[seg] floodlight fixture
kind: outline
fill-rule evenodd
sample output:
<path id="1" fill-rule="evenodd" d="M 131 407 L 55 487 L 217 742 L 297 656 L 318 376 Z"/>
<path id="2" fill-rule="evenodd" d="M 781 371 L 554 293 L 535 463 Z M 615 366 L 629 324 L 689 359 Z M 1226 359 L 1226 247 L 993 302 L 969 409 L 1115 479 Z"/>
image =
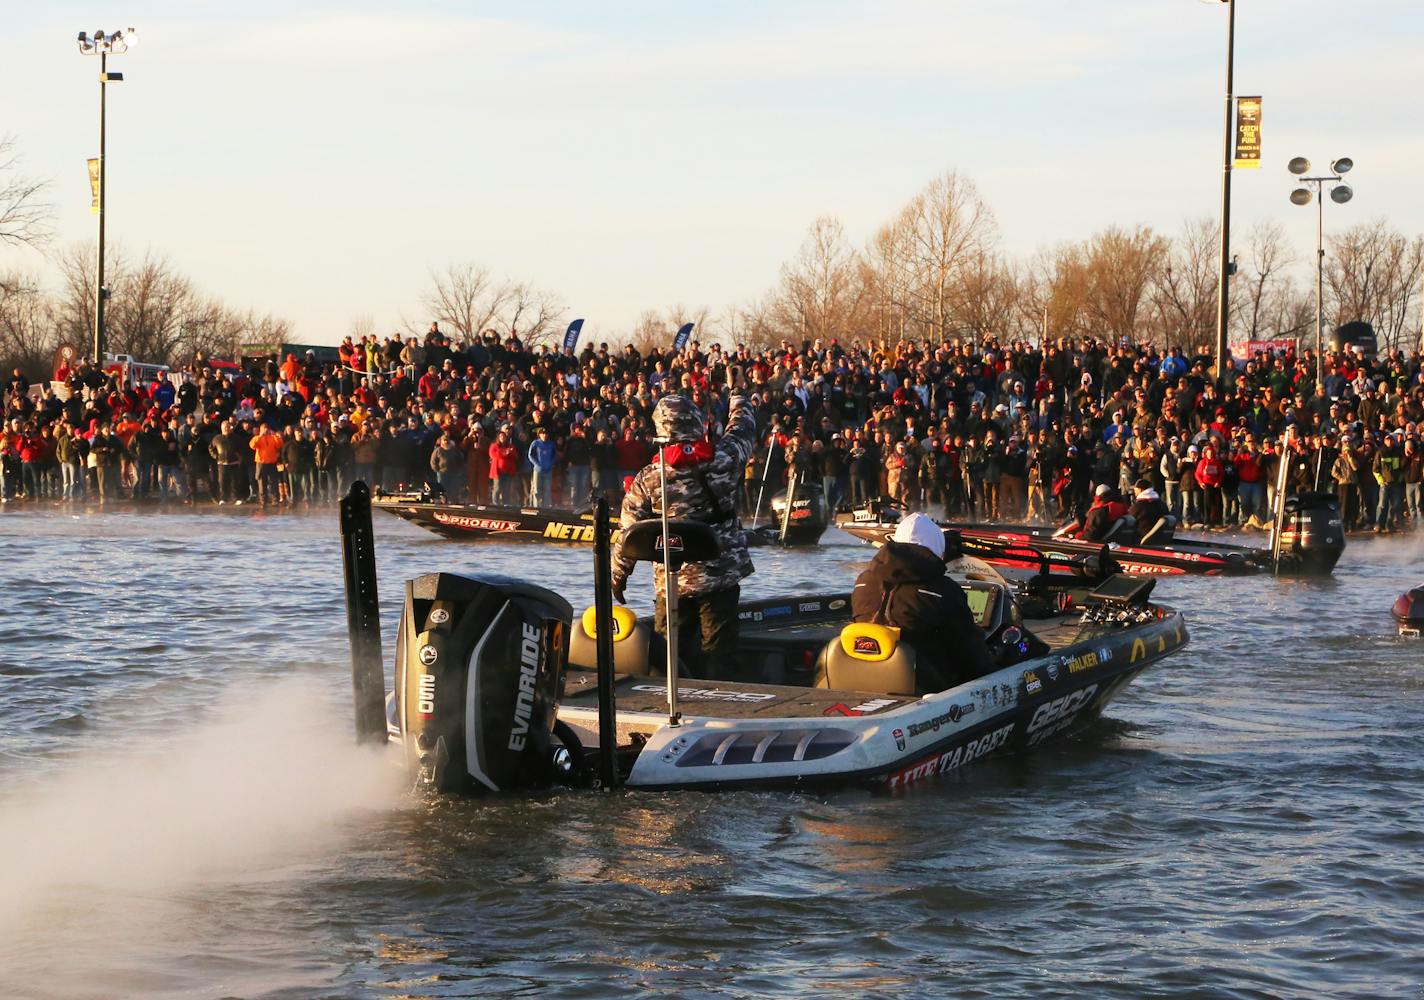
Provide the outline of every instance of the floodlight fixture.
<path id="1" fill-rule="evenodd" d="M 1303 157 L 1295 157 L 1290 160 L 1288 166 L 1289 172 L 1295 175 L 1302 175 L 1308 172 L 1311 167 L 1310 161 Z"/>
<path id="2" fill-rule="evenodd" d="M 1290 200 L 1294 205 L 1301 206 L 1308 205 L 1311 201 L 1313 196 L 1311 191 L 1307 188 L 1302 187 L 1292 191 L 1290 195 Z"/>

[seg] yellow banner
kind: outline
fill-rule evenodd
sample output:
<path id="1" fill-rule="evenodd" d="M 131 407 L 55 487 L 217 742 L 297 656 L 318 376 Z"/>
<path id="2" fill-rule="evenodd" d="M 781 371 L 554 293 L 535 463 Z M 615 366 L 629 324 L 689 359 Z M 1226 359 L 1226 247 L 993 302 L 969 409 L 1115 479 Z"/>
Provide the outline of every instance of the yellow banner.
<path id="1" fill-rule="evenodd" d="M 1261 149 L 1261 109 L 1262 99 L 1258 96 L 1245 96 L 1237 98 L 1236 130 L 1235 169 L 1259 169 Z"/>
<path id="2" fill-rule="evenodd" d="M 91 210 L 92 214 L 98 214 L 100 185 L 99 175 L 100 171 L 100 159 L 91 157 L 87 162 L 92 195 Z"/>

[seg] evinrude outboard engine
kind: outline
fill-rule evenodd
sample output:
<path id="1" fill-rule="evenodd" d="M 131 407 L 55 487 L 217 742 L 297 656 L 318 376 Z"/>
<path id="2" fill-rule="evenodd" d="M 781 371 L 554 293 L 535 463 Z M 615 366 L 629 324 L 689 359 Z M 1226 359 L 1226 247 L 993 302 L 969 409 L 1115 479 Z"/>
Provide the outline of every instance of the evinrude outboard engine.
<path id="1" fill-rule="evenodd" d="M 1333 494 L 1321 492 L 1304 492 L 1286 498 L 1280 555 L 1282 570 L 1289 569 L 1299 573 L 1329 575 L 1345 548 L 1345 535 L 1339 513 L 1338 500 Z"/>
<path id="2" fill-rule="evenodd" d="M 1395 602 L 1392 609 L 1400 635 L 1417 638 L 1424 634 L 1424 584 L 1399 596 Z"/>
<path id="3" fill-rule="evenodd" d="M 409 581 L 396 647 L 395 720 L 410 771 L 440 792 L 500 790 L 549 784 L 554 753 L 551 736 L 567 653 L 567 629 L 573 613 L 565 599 L 543 588 L 510 579 L 435 573 Z"/>

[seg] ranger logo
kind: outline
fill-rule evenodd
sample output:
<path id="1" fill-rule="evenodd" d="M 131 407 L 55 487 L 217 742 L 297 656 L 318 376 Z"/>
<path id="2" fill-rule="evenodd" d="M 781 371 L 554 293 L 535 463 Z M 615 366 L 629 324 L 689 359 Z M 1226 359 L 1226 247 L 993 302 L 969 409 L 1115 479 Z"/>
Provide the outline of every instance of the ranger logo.
<path id="1" fill-rule="evenodd" d="M 858 636 L 854 638 L 853 647 L 854 652 L 866 654 L 877 655 L 881 653 L 881 647 L 878 641 L 874 638 L 870 636 Z"/>

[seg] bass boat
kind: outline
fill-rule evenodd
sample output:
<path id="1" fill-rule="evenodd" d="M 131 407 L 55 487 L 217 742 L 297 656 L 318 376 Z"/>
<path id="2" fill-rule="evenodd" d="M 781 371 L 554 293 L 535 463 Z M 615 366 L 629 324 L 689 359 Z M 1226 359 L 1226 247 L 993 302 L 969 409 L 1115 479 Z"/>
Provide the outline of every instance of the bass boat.
<path id="1" fill-rule="evenodd" d="M 749 602 L 739 608 L 739 659 L 747 679 L 711 681 L 684 677 L 676 643 L 677 600 L 668 609 L 671 640 L 664 641 L 630 609 L 612 604 L 610 529 L 602 499 L 594 517 L 595 605 L 578 615 L 562 596 L 531 582 L 501 577 L 434 573 L 408 581 L 395 645 L 393 690 L 385 691 L 369 492 L 359 481 L 341 504 L 341 517 L 358 739 L 386 745 L 418 784 L 440 793 L 483 793 L 562 784 L 639 789 L 862 786 L 894 791 L 995 754 L 1031 749 L 1090 722 L 1141 671 L 1183 648 L 1189 637 L 1180 613 L 1149 601 L 1153 582 L 1123 575 L 1060 577 L 1042 573 L 1014 588 L 995 574 L 961 583 L 999 665 L 993 672 L 944 691 L 916 693 L 913 649 L 890 627 L 851 623 L 848 592 Z M 662 518 L 639 522 L 623 533 L 623 553 L 673 572 L 682 564 L 716 557 L 717 536 L 706 524 Z"/>
<path id="2" fill-rule="evenodd" d="M 1071 572 L 1076 560 L 1098 553 L 1105 544 L 1123 572 L 1140 576 L 1183 575 L 1245 575 L 1264 572 L 1285 576 L 1329 575 L 1344 550 L 1345 539 L 1335 498 L 1330 494 L 1309 493 L 1285 499 L 1273 536 L 1280 543 L 1258 548 L 1207 539 L 1173 536 L 1160 540 L 1161 532 L 1148 541 L 1139 541 L 1130 530 L 1095 542 L 1061 535 L 1050 526 L 961 522 L 942 522 L 949 543 L 994 565 L 1022 569 L 1035 569 L 1045 557 L 1056 572 Z M 838 518 L 838 527 L 852 535 L 878 545 L 892 534 L 902 512 L 889 504 L 873 501 Z"/>
<path id="3" fill-rule="evenodd" d="M 430 489 L 387 493 L 377 489 L 371 501 L 374 507 L 447 538 L 460 541 L 501 540 L 531 540 L 592 545 L 594 538 L 594 515 L 591 505 L 575 509 L 553 508 L 527 508 L 497 505 L 445 503 Z M 796 493 L 788 510 L 785 491 L 771 499 L 772 522 L 746 529 L 749 545 L 814 546 L 831 522 L 823 493 L 819 490 Z"/>

